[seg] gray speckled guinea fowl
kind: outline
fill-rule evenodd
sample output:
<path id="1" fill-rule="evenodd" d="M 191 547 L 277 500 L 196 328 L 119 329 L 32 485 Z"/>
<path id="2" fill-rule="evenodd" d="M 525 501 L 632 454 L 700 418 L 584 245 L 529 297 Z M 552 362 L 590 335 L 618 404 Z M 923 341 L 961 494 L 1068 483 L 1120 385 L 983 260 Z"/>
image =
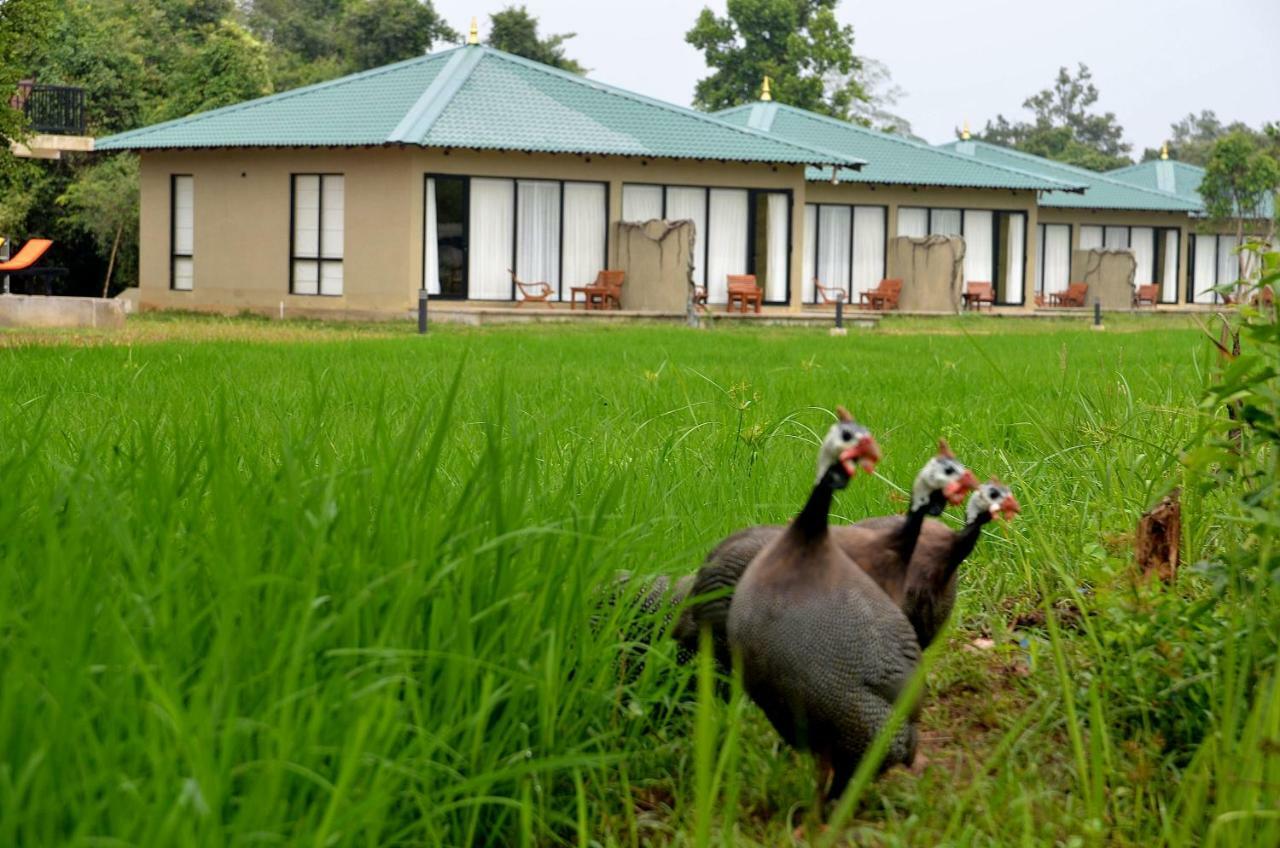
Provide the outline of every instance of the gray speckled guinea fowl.
<path id="1" fill-rule="evenodd" d="M 832 527 L 831 532 L 838 545 L 900 606 L 918 632 L 916 609 L 906 603 L 905 589 L 910 568 L 914 566 L 915 549 L 923 527 L 930 523 L 950 534 L 945 524 L 926 520 L 927 515 L 938 515 L 948 503 L 959 503 L 977 482 L 970 471 L 957 461 L 944 440 L 939 442 L 939 452 L 922 467 L 913 484 L 911 505 L 905 515 L 876 517 L 846 526 Z M 778 525 L 761 525 L 740 530 L 720 542 L 708 555 L 695 576 L 687 596 L 697 599 L 686 607 L 672 633 L 680 645 L 681 657 L 697 652 L 700 628 L 709 628 L 720 668 L 727 673 L 730 667 L 726 625 L 734 588 L 749 562 L 785 529 Z"/>
<path id="2" fill-rule="evenodd" d="M 916 667 L 920 653 L 911 625 L 880 587 L 835 543 L 828 528 L 828 515 L 834 492 L 845 487 L 855 472 L 852 462 L 870 436 L 843 413 L 841 422 L 824 441 L 821 452 L 827 466 L 800 514 L 750 562 L 738 583 L 729 609 L 727 634 L 731 650 L 740 658 L 745 690 L 762 709 L 785 742 L 813 753 L 832 771 L 830 797 L 840 796 L 865 752 L 887 720 Z M 914 717 L 893 738 L 882 768 L 912 762 L 916 744 Z M 855 440 L 842 438 L 852 430 Z"/>

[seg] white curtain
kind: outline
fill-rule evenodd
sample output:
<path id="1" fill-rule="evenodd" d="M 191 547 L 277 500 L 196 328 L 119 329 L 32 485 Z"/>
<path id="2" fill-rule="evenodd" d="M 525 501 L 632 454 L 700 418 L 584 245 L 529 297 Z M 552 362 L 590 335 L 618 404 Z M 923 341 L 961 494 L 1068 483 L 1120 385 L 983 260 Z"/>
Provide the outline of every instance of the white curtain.
<path id="1" fill-rule="evenodd" d="M 1240 276 L 1239 256 L 1235 252 L 1238 242 L 1236 236 L 1219 236 L 1217 247 L 1217 285 L 1228 285 L 1237 282 Z"/>
<path id="2" fill-rule="evenodd" d="M 929 235 L 962 236 L 962 215 L 961 210 L 947 209 L 932 209 L 930 213 Z"/>
<path id="3" fill-rule="evenodd" d="M 709 224 L 707 229 L 708 253 L 706 276 L 709 303 L 723 303 L 727 301 L 727 274 L 745 274 L 748 266 L 747 252 L 749 211 L 747 190 L 711 189 L 710 194 Z"/>
<path id="4" fill-rule="evenodd" d="M 1155 258 L 1154 229 L 1145 227 L 1135 227 L 1130 231 L 1129 247 L 1134 256 L 1136 262 L 1135 285 L 1144 285 L 1156 282 L 1155 275 Z"/>
<path id="5" fill-rule="evenodd" d="M 173 230 L 171 251 L 173 255 L 172 285 L 174 289 L 190 291 L 193 287 L 194 217 L 194 178 L 190 176 L 175 176 L 173 180 Z"/>
<path id="6" fill-rule="evenodd" d="M 512 296 L 512 283 L 508 269 L 512 267 L 512 253 L 514 233 L 514 182 L 506 179 L 476 179 L 470 182 L 470 205 L 468 227 L 468 295 L 470 299 L 493 300 L 510 300 Z"/>
<path id="7" fill-rule="evenodd" d="M 663 188 L 659 186 L 624 184 L 622 191 L 622 217 L 623 221 L 640 222 L 663 218 Z"/>
<path id="8" fill-rule="evenodd" d="M 769 193 L 767 197 L 767 273 L 765 289 L 765 299 L 777 302 L 786 302 L 788 298 L 789 256 L 789 199 L 787 195 L 779 193 Z"/>
<path id="9" fill-rule="evenodd" d="M 704 264 L 707 242 L 707 221 L 706 190 L 699 188 L 667 187 L 666 192 L 666 217 L 667 221 L 692 220 L 695 226 L 694 257 L 694 284 L 705 286 L 707 278 Z"/>
<path id="10" fill-rule="evenodd" d="M 817 276 L 819 282 L 825 287 L 841 289 L 848 293 L 850 286 L 851 234 L 850 232 L 851 207 L 822 205 L 819 212 Z"/>
<path id="11" fill-rule="evenodd" d="M 1002 216 L 1007 225 L 1006 238 L 1006 264 L 1003 291 L 998 292 L 1000 301 L 1007 304 L 1020 304 L 1024 303 L 1025 287 L 1025 217 L 1020 214 L 1009 214 Z"/>
<path id="12" fill-rule="evenodd" d="M 560 291 L 566 295 L 571 287 L 589 284 L 606 265 L 606 186 L 599 183 L 565 183 L 563 203 L 563 272 Z"/>
<path id="13" fill-rule="evenodd" d="M 1170 303 L 1176 303 L 1178 299 L 1177 287 L 1178 281 L 1179 247 L 1179 230 L 1164 230 L 1164 256 L 1161 300 Z"/>
<path id="14" fill-rule="evenodd" d="M 1070 273 L 1071 245 L 1069 225 L 1043 225 L 1043 271 L 1042 290 L 1045 295 L 1061 292 L 1068 288 Z"/>
<path id="15" fill-rule="evenodd" d="M 854 219 L 852 289 L 851 301 L 858 302 L 860 292 L 874 290 L 882 278 L 885 266 L 885 210 L 880 207 L 855 207 L 853 211 Z"/>
<path id="16" fill-rule="evenodd" d="M 517 207 L 516 274 L 524 282 L 547 282 L 553 291 L 559 291 L 560 248 L 560 186 L 559 182 L 522 180 L 517 183 Z"/>
<path id="17" fill-rule="evenodd" d="M 977 281 L 995 283 L 993 257 L 993 235 L 994 217 L 992 211 L 978 210 L 965 210 L 963 223 L 965 247 L 964 265 L 966 282 Z"/>
<path id="18" fill-rule="evenodd" d="M 1193 234 L 1194 257 L 1193 278 L 1193 302 L 1203 304 L 1217 302 L 1216 294 L 1210 290 L 1215 284 L 1217 261 L 1216 250 L 1217 240 L 1215 236 Z"/>
<path id="19" fill-rule="evenodd" d="M 440 294 L 439 278 L 438 235 L 436 201 L 436 184 L 434 178 L 427 178 L 426 183 L 424 234 L 424 253 L 423 286 L 430 296 Z"/>
<path id="20" fill-rule="evenodd" d="M 917 208 L 899 207 L 897 215 L 897 236 L 923 237 L 929 234 L 929 218 L 927 209 Z"/>
<path id="21" fill-rule="evenodd" d="M 1082 225 L 1080 228 L 1080 249 L 1084 250 L 1101 248 L 1104 246 L 1103 227 L 1092 225 Z"/>
<path id="22" fill-rule="evenodd" d="M 804 237 L 803 278 L 801 282 L 801 297 L 803 303 L 813 303 L 816 299 L 816 292 L 813 281 L 816 272 L 815 261 L 815 255 L 817 246 L 818 208 L 815 204 L 806 204 L 804 210 Z"/>
<path id="23" fill-rule="evenodd" d="M 1108 226 L 1104 228 L 1104 246 L 1109 249 L 1125 249 L 1129 247 L 1129 232 L 1127 227 Z"/>

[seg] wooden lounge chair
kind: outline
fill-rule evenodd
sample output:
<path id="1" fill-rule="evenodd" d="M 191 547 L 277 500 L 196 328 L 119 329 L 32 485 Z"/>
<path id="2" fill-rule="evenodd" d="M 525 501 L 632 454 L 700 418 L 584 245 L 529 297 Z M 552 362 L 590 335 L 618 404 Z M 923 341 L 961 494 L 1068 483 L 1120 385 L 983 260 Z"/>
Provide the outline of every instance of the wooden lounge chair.
<path id="1" fill-rule="evenodd" d="M 584 298 L 584 305 L 586 309 L 620 309 L 621 288 L 625 279 L 625 272 L 620 270 L 601 270 L 592 284 L 587 286 L 571 287 L 571 309 L 575 309 L 577 293 L 582 293 Z"/>
<path id="2" fill-rule="evenodd" d="M 1081 282 L 1072 282 L 1065 291 L 1050 294 L 1050 306 L 1085 308 L 1089 284 Z"/>
<path id="3" fill-rule="evenodd" d="M 514 284 L 522 296 L 516 302 L 517 307 L 526 302 L 542 303 L 551 308 L 548 299 L 554 290 L 547 282 L 538 282 L 528 283 L 520 280 L 513 269 L 509 269 Z"/>
<path id="4" fill-rule="evenodd" d="M 815 277 L 813 281 L 816 290 L 821 300 L 821 305 L 834 305 L 840 302 L 844 302 L 848 300 L 848 293 L 842 288 L 828 286 L 824 285 Z"/>
<path id="5" fill-rule="evenodd" d="M 1134 291 L 1133 303 L 1134 307 L 1139 307 L 1146 303 L 1154 307 L 1157 305 L 1159 293 L 1159 284 L 1138 285 Z"/>
<path id="6" fill-rule="evenodd" d="M 67 268 L 48 266 L 42 266 L 37 264 L 53 243 L 51 239 L 33 238 L 28 240 L 16 254 L 6 261 L 0 262 L 0 276 L 45 278 L 47 291 L 49 278 L 66 275 Z"/>
<path id="7" fill-rule="evenodd" d="M 898 309 L 903 280 L 898 278 L 892 279 L 882 279 L 875 289 L 860 293 L 860 307 L 877 311 L 894 310 Z"/>
<path id="8" fill-rule="evenodd" d="M 994 305 L 994 288 L 992 282 L 970 282 L 962 295 L 965 310 L 974 309 L 980 311 L 984 302 L 990 310 Z"/>
<path id="9" fill-rule="evenodd" d="M 727 275 L 728 300 L 727 305 L 727 311 L 733 312 L 735 302 L 739 304 L 741 313 L 746 313 L 748 305 L 752 305 L 754 313 L 760 313 L 763 297 L 763 290 L 758 286 L 754 275 L 732 275 Z"/>

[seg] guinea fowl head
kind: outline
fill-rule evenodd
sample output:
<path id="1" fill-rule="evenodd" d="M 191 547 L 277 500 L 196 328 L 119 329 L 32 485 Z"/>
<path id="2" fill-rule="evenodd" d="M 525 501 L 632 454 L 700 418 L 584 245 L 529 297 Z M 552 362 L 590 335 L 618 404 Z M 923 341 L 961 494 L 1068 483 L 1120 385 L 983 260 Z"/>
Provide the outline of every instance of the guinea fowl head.
<path id="1" fill-rule="evenodd" d="M 966 495 L 980 486 L 974 474 L 957 460 L 945 440 L 940 439 L 938 453 L 929 460 L 918 474 L 913 485 L 911 505 L 912 510 L 924 510 L 930 515 L 940 515 L 948 504 L 957 505 L 963 502 Z"/>
<path id="2" fill-rule="evenodd" d="M 1010 488 L 995 478 L 975 489 L 969 500 L 966 512 L 967 521 L 971 523 L 998 518 L 1010 520 L 1020 512 L 1020 505 Z"/>
<path id="3" fill-rule="evenodd" d="M 856 422 L 844 407 L 837 406 L 837 421 L 829 430 L 820 449 L 817 466 L 817 478 L 819 482 L 830 472 L 834 473 L 833 484 L 842 489 L 861 467 L 868 474 L 872 472 L 881 455 L 877 442 L 866 427 Z"/>

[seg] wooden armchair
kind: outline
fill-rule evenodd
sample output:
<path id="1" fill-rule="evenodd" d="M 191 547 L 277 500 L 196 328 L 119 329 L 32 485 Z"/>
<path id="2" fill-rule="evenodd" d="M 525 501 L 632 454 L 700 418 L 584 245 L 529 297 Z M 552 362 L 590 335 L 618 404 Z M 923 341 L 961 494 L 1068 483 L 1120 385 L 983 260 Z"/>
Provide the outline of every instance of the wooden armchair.
<path id="1" fill-rule="evenodd" d="M 860 307 L 879 311 L 894 310 L 898 308 L 903 281 L 902 279 L 882 279 L 875 289 L 860 293 Z"/>
<path id="2" fill-rule="evenodd" d="M 976 309 L 980 312 L 984 302 L 990 310 L 994 305 L 994 285 L 990 282 L 975 282 L 968 283 L 966 290 L 962 294 L 965 309 Z"/>
<path id="3" fill-rule="evenodd" d="M 542 303 L 551 308 L 548 299 L 554 292 L 550 284 L 543 282 L 528 283 L 520 280 L 513 269 L 508 269 L 513 281 L 521 296 L 516 302 L 517 308 L 526 302 Z"/>
<path id="4" fill-rule="evenodd" d="M 583 293 L 585 309 L 620 309 L 621 288 L 625 279 L 625 272 L 620 270 L 601 270 L 593 283 L 587 286 L 571 287 L 571 309 L 575 309 L 577 293 Z"/>
<path id="5" fill-rule="evenodd" d="M 834 305 L 848 300 L 848 295 L 846 291 L 841 288 L 823 285 L 815 276 L 814 281 L 815 290 L 819 295 L 822 305 Z"/>
<path id="6" fill-rule="evenodd" d="M 733 311 L 735 302 L 739 304 L 741 313 L 746 313 L 749 304 L 753 306 L 754 313 L 760 313 L 763 297 L 763 290 L 757 285 L 755 275 L 732 275 L 727 275 L 728 300 L 727 305 L 727 311 Z"/>
<path id="7" fill-rule="evenodd" d="M 1149 284 L 1136 286 L 1133 299 L 1133 306 L 1139 307 L 1146 303 L 1153 307 L 1157 305 L 1159 294 L 1159 284 Z"/>
<path id="8" fill-rule="evenodd" d="M 694 309 L 705 312 L 708 307 L 708 293 L 706 288 L 695 284 L 693 287 L 693 297 L 692 301 Z"/>
<path id="9" fill-rule="evenodd" d="M 1086 302 L 1089 284 L 1081 282 L 1072 282 L 1065 291 L 1050 294 L 1050 305 L 1060 307 L 1077 307 L 1082 308 L 1086 306 Z"/>

